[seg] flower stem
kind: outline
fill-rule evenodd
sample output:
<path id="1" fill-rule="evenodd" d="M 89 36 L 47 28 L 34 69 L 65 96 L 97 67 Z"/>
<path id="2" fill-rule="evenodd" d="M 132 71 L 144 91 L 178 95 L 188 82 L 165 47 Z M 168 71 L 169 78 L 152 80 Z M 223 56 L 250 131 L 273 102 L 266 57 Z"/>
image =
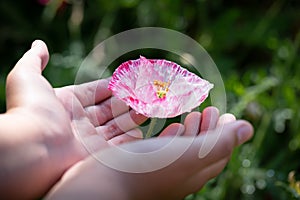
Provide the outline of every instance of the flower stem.
<path id="1" fill-rule="evenodd" d="M 153 133 L 153 131 L 157 121 L 157 118 L 151 118 L 150 125 L 149 123 L 149 128 L 146 134 L 144 139 L 146 139 L 151 138 L 151 137 Z"/>

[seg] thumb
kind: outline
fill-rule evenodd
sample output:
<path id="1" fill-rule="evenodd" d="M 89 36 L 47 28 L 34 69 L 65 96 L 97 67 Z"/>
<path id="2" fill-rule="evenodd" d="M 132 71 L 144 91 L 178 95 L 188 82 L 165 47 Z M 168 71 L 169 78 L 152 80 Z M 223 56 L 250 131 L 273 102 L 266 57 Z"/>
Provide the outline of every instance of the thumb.
<path id="1" fill-rule="evenodd" d="M 252 125 L 248 122 L 243 120 L 238 120 L 233 122 L 225 124 L 215 129 L 210 131 L 210 135 L 205 135 L 199 140 L 201 141 L 199 145 L 200 147 L 198 151 L 198 157 L 201 159 L 207 157 L 210 159 L 214 159 L 218 160 L 231 154 L 233 148 L 244 143 L 250 139 L 253 135 L 253 129 Z"/>
<path id="2" fill-rule="evenodd" d="M 28 54 L 32 53 L 33 56 L 37 56 L 38 59 L 40 59 L 40 64 L 34 67 L 40 67 L 41 70 L 45 70 L 43 69 L 45 68 L 47 63 L 48 63 L 49 57 L 48 49 L 45 43 L 41 40 L 36 40 L 32 43 L 31 48 L 27 53 L 26 51 L 25 55 Z"/>
<path id="3" fill-rule="evenodd" d="M 24 71 L 41 73 L 42 71 L 46 66 L 46 63 L 47 65 L 49 59 L 49 55 L 48 50 L 46 45 L 43 41 L 39 40 L 35 40 L 32 44 L 31 47 L 23 56 L 17 63 L 14 68 L 14 70 L 20 70 L 24 72 Z"/>
<path id="4" fill-rule="evenodd" d="M 28 104 L 34 104 L 41 100 L 41 98 L 46 98 L 49 94 L 53 95 L 53 90 L 51 86 L 45 78 L 41 76 L 42 72 L 49 60 L 49 55 L 47 47 L 45 43 L 41 40 L 37 40 L 32 43 L 31 49 L 29 49 L 17 63 L 13 69 L 9 74 L 7 78 L 6 86 L 7 108 L 9 109 L 13 107 L 22 106 Z"/>

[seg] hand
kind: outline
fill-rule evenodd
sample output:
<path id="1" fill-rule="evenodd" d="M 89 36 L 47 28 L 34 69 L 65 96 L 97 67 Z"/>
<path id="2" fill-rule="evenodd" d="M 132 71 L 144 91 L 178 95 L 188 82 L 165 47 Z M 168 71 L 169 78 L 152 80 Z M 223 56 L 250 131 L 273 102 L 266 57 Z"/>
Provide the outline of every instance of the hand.
<path id="1" fill-rule="evenodd" d="M 198 191 L 206 182 L 220 173 L 226 165 L 229 160 L 234 147 L 243 143 L 252 137 L 253 131 L 252 127 L 248 122 L 240 120 L 236 120 L 234 116 L 230 114 L 225 114 L 220 117 L 217 108 L 210 107 L 204 110 L 202 114 L 198 112 L 194 112 L 188 115 L 185 120 L 184 125 L 176 124 L 172 124 L 163 131 L 161 137 L 136 142 L 119 146 L 118 148 L 110 148 L 100 151 L 91 158 L 87 158 L 71 168 L 63 177 L 61 181 L 55 186 L 48 195 L 48 199 L 68 199 L 89 197 L 89 199 L 128 199 L 132 200 L 137 199 L 181 199 L 191 193 Z M 183 135 L 179 137 L 174 137 L 174 135 Z"/>
<path id="2" fill-rule="evenodd" d="M 54 90 L 49 83 L 41 74 L 47 63 L 49 58 L 47 47 L 42 41 L 35 41 L 29 51 L 25 53 L 7 77 L 7 112 L 0 115 L 0 171 L 6 173 L 0 173 L 0 196 L 10 197 L 10 199 L 28 198 L 32 199 L 40 196 L 47 192 L 52 185 L 57 181 L 68 168 L 88 155 L 85 146 L 89 146 L 88 151 L 99 150 L 108 146 L 112 143 L 116 144 L 134 140 L 141 138 L 141 131 L 133 128 L 147 119 L 145 117 L 128 110 L 126 105 L 112 97 L 107 88 L 108 80 L 102 80 L 75 86 L 70 86 Z M 133 121 L 126 120 L 130 116 Z"/>
<path id="3" fill-rule="evenodd" d="M 219 117 L 219 110 L 215 107 L 210 106 L 204 109 L 202 113 L 198 112 L 192 112 L 188 114 L 183 125 L 179 123 L 174 123 L 170 125 L 164 130 L 162 132 L 158 137 L 173 136 L 177 135 L 188 136 L 196 136 L 200 134 L 204 134 L 208 131 L 224 125 L 226 123 L 232 122 L 236 120 L 235 116 L 229 113 L 223 114 L 223 115 Z"/>
<path id="4" fill-rule="evenodd" d="M 107 89 L 108 87 L 109 79 L 103 79 L 101 80 L 78 85 L 74 85 L 56 89 L 55 90 L 56 95 L 64 107 L 68 114 L 71 121 L 71 125 L 73 130 L 73 135 L 78 136 L 80 141 L 83 142 L 89 153 L 110 146 L 110 144 L 117 145 L 131 141 L 139 140 L 143 139 L 143 134 L 141 130 L 135 127 L 146 121 L 146 117 L 137 113 L 129 108 L 124 102 L 111 96 L 111 92 Z"/>

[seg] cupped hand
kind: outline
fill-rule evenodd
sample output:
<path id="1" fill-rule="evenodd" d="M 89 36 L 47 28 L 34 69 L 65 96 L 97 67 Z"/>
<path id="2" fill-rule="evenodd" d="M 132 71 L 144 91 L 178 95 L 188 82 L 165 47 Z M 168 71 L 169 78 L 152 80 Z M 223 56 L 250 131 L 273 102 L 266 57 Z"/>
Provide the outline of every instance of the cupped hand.
<path id="1" fill-rule="evenodd" d="M 139 124 L 143 123 L 147 119 L 145 116 L 138 114 L 132 110 L 123 102 L 111 96 L 111 92 L 107 88 L 110 79 L 102 79 L 97 81 L 55 89 L 55 92 L 57 97 L 67 113 L 69 118 L 73 133 L 77 138 L 85 147 L 88 153 L 92 153 L 97 150 L 113 145 L 117 145 L 131 141 L 139 140 L 143 138 L 143 134 L 141 130 L 137 128 Z"/>
<path id="2" fill-rule="evenodd" d="M 207 181 L 216 176 L 223 170 L 230 158 L 232 150 L 237 146 L 245 142 L 251 138 L 253 133 L 253 128 L 248 122 L 241 120 L 236 120 L 232 114 L 225 114 L 220 116 L 218 111 L 215 107 L 210 107 L 205 109 L 202 113 L 197 112 L 193 112 L 188 115 L 185 120 L 184 125 L 178 124 L 172 124 L 163 131 L 160 137 L 131 143 L 122 145 L 117 148 L 111 147 L 98 152 L 92 157 L 87 158 L 71 168 L 63 177 L 61 181 L 51 190 L 47 197 L 49 199 L 71 199 L 76 197 L 83 198 L 87 196 L 91 199 L 161 199 L 181 199 L 189 194 L 200 190 Z"/>
<path id="3" fill-rule="evenodd" d="M 79 85 L 69 86 L 57 89 L 53 89 L 50 83 L 41 75 L 49 59 L 47 47 L 44 42 L 37 40 L 18 62 L 8 76 L 6 88 L 7 100 L 7 113 L 0 115 L 1 150 L 0 154 L 3 164 L 0 168 L 7 172 L 1 176 L 6 183 L 0 183 L 1 189 L 0 194 L 5 193 L 13 199 L 14 195 L 32 199 L 46 192 L 61 176 L 68 168 L 94 151 L 107 147 L 111 144 L 117 144 L 140 139 L 142 138 L 140 130 L 135 128 L 141 123 L 145 121 L 146 117 L 137 114 L 129 109 L 126 105 L 112 97 L 110 92 L 107 88 L 108 80 L 101 80 Z M 18 184 L 18 194 L 13 191 Z"/>

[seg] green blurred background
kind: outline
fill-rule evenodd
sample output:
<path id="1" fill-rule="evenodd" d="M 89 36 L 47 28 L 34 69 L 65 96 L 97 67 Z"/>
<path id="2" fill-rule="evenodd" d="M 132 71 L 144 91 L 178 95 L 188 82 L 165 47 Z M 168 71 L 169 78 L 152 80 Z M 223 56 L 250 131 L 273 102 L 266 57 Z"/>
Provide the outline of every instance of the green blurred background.
<path id="1" fill-rule="evenodd" d="M 230 199 L 263 199 L 268 200 L 294 199 L 299 198 L 300 188 L 293 179 L 300 180 L 300 58 L 299 54 L 300 32 L 300 0 L 253 1 L 221 0 L 188 0 L 184 1 L 174 0 L 92 0 L 88 1 L 78 0 L 20 0 L 10 1 L 1 0 L 0 5 L 0 111 L 5 113 L 5 79 L 8 72 L 36 38 L 42 39 L 47 43 L 51 57 L 50 62 L 44 74 L 52 85 L 56 87 L 74 83 L 74 77 L 82 61 L 95 45 L 107 38 L 119 32 L 138 27 L 153 26 L 173 29 L 186 34 L 200 43 L 208 52 L 214 60 L 220 71 L 225 84 L 228 104 L 228 112 L 234 113 L 237 117 L 249 120 L 255 126 L 255 136 L 250 142 L 236 149 L 230 162 L 222 174 L 208 183 L 202 190 L 195 194 L 189 196 L 185 199 L 203 199 L 207 200 Z M 296 171 L 293 177 L 291 171 Z"/>

